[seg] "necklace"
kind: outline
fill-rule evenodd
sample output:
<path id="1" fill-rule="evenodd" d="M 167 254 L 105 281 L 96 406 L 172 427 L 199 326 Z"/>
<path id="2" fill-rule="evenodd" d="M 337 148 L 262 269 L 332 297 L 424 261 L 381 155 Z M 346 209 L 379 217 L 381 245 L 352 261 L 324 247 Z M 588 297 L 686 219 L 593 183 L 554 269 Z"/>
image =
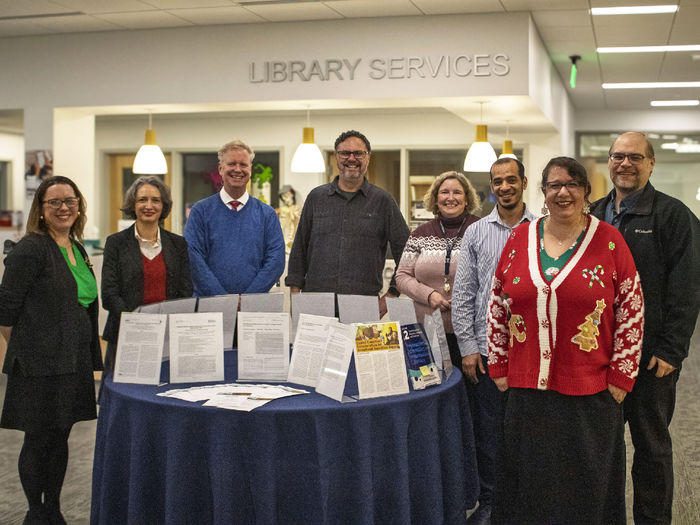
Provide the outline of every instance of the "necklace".
<path id="1" fill-rule="evenodd" d="M 551 230 L 550 220 L 548 216 L 544 225 L 547 226 L 547 233 L 557 242 L 558 246 L 562 247 L 565 243 L 569 243 L 578 237 L 582 229 L 579 224 L 574 232 L 561 239 L 554 234 Z"/>

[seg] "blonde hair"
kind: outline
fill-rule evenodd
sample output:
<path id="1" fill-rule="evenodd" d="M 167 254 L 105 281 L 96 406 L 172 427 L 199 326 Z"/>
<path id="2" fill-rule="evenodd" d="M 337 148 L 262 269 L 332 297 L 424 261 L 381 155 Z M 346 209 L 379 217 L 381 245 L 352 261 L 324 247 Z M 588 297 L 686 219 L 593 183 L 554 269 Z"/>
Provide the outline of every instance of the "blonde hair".
<path id="1" fill-rule="evenodd" d="M 233 150 L 242 150 L 246 151 L 249 155 L 251 164 L 255 156 L 253 149 L 243 142 L 239 140 L 235 140 L 229 142 L 225 144 L 218 150 L 217 154 L 219 163 L 223 162 L 223 157 L 228 151 Z"/>
<path id="2" fill-rule="evenodd" d="M 440 188 L 443 182 L 449 179 L 455 179 L 460 183 L 464 191 L 466 200 L 465 207 L 466 211 L 471 214 L 481 209 L 481 201 L 475 189 L 470 181 L 464 174 L 454 171 L 449 171 L 443 173 L 436 177 L 428 191 L 426 193 L 423 200 L 425 209 L 430 211 L 437 216 L 438 212 L 437 197 Z"/>

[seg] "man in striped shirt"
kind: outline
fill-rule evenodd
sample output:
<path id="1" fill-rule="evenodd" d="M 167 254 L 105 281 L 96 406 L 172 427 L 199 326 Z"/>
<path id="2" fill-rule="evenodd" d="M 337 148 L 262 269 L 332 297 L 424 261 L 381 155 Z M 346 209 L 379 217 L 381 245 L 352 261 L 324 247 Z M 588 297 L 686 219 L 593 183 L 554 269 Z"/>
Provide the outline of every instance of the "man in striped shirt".
<path id="1" fill-rule="evenodd" d="M 523 193 L 527 186 L 523 163 L 515 159 L 506 158 L 495 161 L 490 170 L 490 186 L 497 203 L 490 214 L 469 226 L 464 234 L 452 298 L 452 321 L 462 357 L 462 368 L 466 381 L 477 452 L 477 463 L 480 481 L 479 507 L 468 519 L 469 524 L 490 524 L 491 504 L 496 478 L 496 463 L 501 434 L 502 394 L 488 375 L 486 327 L 487 306 L 490 296 L 492 279 L 503 248 L 513 229 L 524 222 L 528 222 L 537 218 L 527 208 L 523 200 Z"/>

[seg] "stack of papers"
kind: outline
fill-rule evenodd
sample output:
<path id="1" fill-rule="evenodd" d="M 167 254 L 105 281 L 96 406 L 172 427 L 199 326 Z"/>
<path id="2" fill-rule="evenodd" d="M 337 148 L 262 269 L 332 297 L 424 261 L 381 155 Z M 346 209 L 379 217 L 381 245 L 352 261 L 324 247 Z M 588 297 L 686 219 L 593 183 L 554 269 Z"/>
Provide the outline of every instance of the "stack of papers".
<path id="1" fill-rule="evenodd" d="M 295 395 L 308 394 L 308 391 L 281 385 L 257 384 L 245 384 L 232 383 L 214 385 L 198 386 L 182 389 L 175 389 L 156 394 L 160 397 L 170 397 L 191 402 L 207 401 L 202 406 L 212 406 L 234 410 L 250 411 L 276 399 Z"/>

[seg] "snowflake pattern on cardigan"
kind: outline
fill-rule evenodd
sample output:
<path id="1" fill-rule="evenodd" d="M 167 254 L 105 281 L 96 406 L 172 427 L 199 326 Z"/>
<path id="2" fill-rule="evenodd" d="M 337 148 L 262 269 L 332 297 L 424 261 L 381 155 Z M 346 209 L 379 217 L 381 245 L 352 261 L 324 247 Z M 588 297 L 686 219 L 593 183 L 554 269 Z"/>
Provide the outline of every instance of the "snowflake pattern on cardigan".
<path id="1" fill-rule="evenodd" d="M 521 226 L 515 230 L 505 247 L 494 277 L 487 321 L 490 377 L 508 377 L 508 386 L 554 390 L 567 395 L 590 395 L 605 389 L 609 383 L 631 392 L 638 371 L 643 333 L 644 307 L 640 281 L 630 252 L 617 229 L 590 216 L 582 241 L 559 273 L 548 284 L 542 273 L 539 255 L 538 221 Z M 596 315 L 597 349 L 586 351 L 573 341 L 590 314 L 602 305 L 603 300 L 608 307 L 601 310 L 600 316 Z M 527 334 L 522 340 L 511 338 L 509 311 L 520 317 L 518 331 Z M 518 283 L 513 282 L 512 275 L 520 278 Z"/>

